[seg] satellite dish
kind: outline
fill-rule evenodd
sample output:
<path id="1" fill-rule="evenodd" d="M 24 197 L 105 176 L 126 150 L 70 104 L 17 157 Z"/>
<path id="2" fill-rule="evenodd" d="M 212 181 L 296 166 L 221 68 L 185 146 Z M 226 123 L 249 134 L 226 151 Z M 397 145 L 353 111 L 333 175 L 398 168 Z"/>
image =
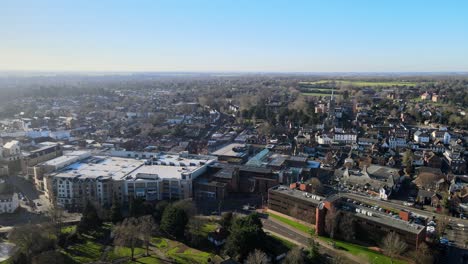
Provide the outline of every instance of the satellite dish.
<path id="1" fill-rule="evenodd" d="M 324 207 L 324 202 L 320 202 L 318 206 L 319 210 L 322 210 Z"/>

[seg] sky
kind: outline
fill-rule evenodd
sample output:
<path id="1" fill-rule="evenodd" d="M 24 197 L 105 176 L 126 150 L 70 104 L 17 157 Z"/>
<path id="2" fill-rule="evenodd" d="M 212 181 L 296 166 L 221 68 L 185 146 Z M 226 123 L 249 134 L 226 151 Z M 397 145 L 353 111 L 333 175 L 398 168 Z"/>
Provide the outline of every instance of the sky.
<path id="1" fill-rule="evenodd" d="M 79 0 L 29 0 L 2 0 L 0 4 L 0 70 L 39 71 L 184 71 L 207 72 L 427 72 L 468 71 L 468 1 L 460 0 L 421 1 L 417 0 L 316 0 L 301 1 L 247 0 L 193 0 L 189 1 L 175 0 L 160 1 L 156 0 Z"/>

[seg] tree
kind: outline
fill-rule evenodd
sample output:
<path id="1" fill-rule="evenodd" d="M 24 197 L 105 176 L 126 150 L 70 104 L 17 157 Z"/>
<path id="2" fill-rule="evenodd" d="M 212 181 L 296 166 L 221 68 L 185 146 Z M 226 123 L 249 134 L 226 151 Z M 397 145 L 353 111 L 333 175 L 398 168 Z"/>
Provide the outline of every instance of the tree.
<path id="1" fill-rule="evenodd" d="M 144 201 L 142 198 L 135 198 L 131 197 L 129 203 L 129 213 L 131 217 L 136 217 L 141 216 L 145 214 L 145 210 Z"/>
<path id="2" fill-rule="evenodd" d="M 189 220 L 186 211 L 179 207 L 174 205 L 170 205 L 165 208 L 162 218 L 160 227 L 162 231 L 171 236 L 177 239 L 182 239 L 184 236 L 185 229 Z"/>
<path id="3" fill-rule="evenodd" d="M 156 228 L 156 225 L 152 216 L 150 215 L 145 215 L 147 216 L 143 216 L 138 219 L 140 223 L 140 227 L 139 231 L 141 236 L 141 240 L 142 240 L 146 250 L 146 255 L 149 256 L 149 247 L 151 240 L 152 235 Z"/>
<path id="4" fill-rule="evenodd" d="M 439 236 L 443 236 L 447 227 L 449 223 L 446 217 L 441 217 L 437 219 L 436 231 Z"/>
<path id="5" fill-rule="evenodd" d="M 123 219 L 122 213 L 121 211 L 122 209 L 118 200 L 117 199 L 116 195 L 114 195 L 112 205 L 110 209 L 110 218 L 111 222 L 115 224 L 119 222 Z"/>
<path id="6" fill-rule="evenodd" d="M 223 212 L 220 222 L 221 227 L 222 227 L 227 230 L 230 230 L 230 228 L 232 224 L 233 220 L 233 213 L 231 212 L 225 212 L 224 214 Z"/>
<path id="7" fill-rule="evenodd" d="M 297 247 L 295 247 L 289 251 L 286 256 L 283 262 L 283 264 L 305 264 L 305 259 L 301 248 Z"/>
<path id="8" fill-rule="evenodd" d="M 307 258 L 308 262 L 313 263 L 321 263 L 321 256 L 319 252 L 319 244 L 312 238 L 310 238 L 309 241 L 309 246 L 307 252 Z"/>
<path id="9" fill-rule="evenodd" d="M 398 235 L 394 232 L 390 232 L 383 240 L 382 243 L 382 249 L 385 254 L 390 257 L 391 263 L 393 264 L 393 259 L 398 256 L 399 256 L 406 250 L 407 246 L 405 242 L 401 240 L 400 236 Z"/>
<path id="10" fill-rule="evenodd" d="M 55 201 L 49 208 L 47 212 L 47 214 L 51 220 L 53 225 L 54 225 L 55 233 L 56 237 L 59 237 L 61 230 L 64 218 L 64 211 Z"/>
<path id="11" fill-rule="evenodd" d="M 328 233 L 329 237 L 333 239 L 337 230 L 337 224 L 339 220 L 338 217 L 338 213 L 335 207 L 332 206 L 327 212 L 325 218 L 325 231 Z"/>
<path id="12" fill-rule="evenodd" d="M 83 211 L 81 219 L 77 226 L 77 232 L 82 233 L 90 230 L 94 230 L 101 226 L 102 222 L 98 215 L 97 210 L 93 204 L 88 200 Z"/>
<path id="13" fill-rule="evenodd" d="M 156 223 L 160 224 L 161 222 L 162 217 L 165 209 L 169 204 L 169 202 L 164 200 L 162 201 L 160 201 L 157 203 L 153 212 L 153 216 L 156 222 Z"/>
<path id="14" fill-rule="evenodd" d="M 343 257 L 339 255 L 335 255 L 332 260 L 331 263 L 332 264 L 343 264 L 347 263 Z"/>
<path id="15" fill-rule="evenodd" d="M 187 225 L 186 236 L 187 241 L 189 241 L 190 245 L 193 247 L 199 247 L 206 238 L 203 234 L 202 229 L 204 225 L 204 222 L 200 219 L 195 217 L 191 217 Z"/>
<path id="16" fill-rule="evenodd" d="M 252 249 L 262 249 L 265 243 L 266 239 L 266 235 L 262 228 L 262 224 L 258 215 L 255 213 L 244 217 L 236 218 L 233 222 L 230 235 L 228 236 L 225 248 L 226 254 L 240 261 L 244 260 Z"/>
<path id="17" fill-rule="evenodd" d="M 124 219 L 122 223 L 116 226 L 114 231 L 115 233 L 114 243 L 116 246 L 129 247 L 131 251 L 131 259 L 134 260 L 134 253 L 135 247 L 141 243 L 141 239 L 139 221 L 135 218 L 132 217 Z"/>
<path id="18" fill-rule="evenodd" d="M 54 249 L 55 245 L 55 239 L 49 236 L 48 232 L 43 226 L 27 224 L 29 225 L 14 227 L 8 236 L 9 241 L 15 244 L 18 249 L 18 253 L 19 255 L 23 254 L 28 263 L 30 263 L 33 256 L 41 252 Z"/>
<path id="19" fill-rule="evenodd" d="M 314 193 L 319 194 L 321 194 L 323 190 L 323 185 L 318 178 L 312 178 L 310 181 L 311 186 L 314 192 Z"/>
<path id="20" fill-rule="evenodd" d="M 192 216 L 196 215 L 197 212 L 194 203 L 189 200 L 180 200 L 173 203 L 173 206 L 181 209 L 186 212 L 187 216 L 191 217 Z"/>
<path id="21" fill-rule="evenodd" d="M 53 250 L 49 250 L 51 251 L 46 251 L 41 253 L 34 257 L 33 258 L 31 263 L 34 264 L 59 264 L 66 263 L 65 258 L 59 251 Z"/>
<path id="22" fill-rule="evenodd" d="M 257 249 L 256 249 L 250 253 L 248 255 L 245 263 L 248 264 L 266 264 L 270 263 L 270 262 L 267 255 L 262 251 Z"/>
<path id="23" fill-rule="evenodd" d="M 425 242 L 424 244 L 424 242 L 420 244 L 417 250 L 413 252 L 412 256 L 416 264 L 432 264 L 434 260 L 433 258 L 433 254 Z"/>
<path id="24" fill-rule="evenodd" d="M 413 153 L 410 149 L 407 149 L 403 155 L 402 160 L 402 164 L 407 168 L 413 167 L 412 166 L 414 158 Z"/>

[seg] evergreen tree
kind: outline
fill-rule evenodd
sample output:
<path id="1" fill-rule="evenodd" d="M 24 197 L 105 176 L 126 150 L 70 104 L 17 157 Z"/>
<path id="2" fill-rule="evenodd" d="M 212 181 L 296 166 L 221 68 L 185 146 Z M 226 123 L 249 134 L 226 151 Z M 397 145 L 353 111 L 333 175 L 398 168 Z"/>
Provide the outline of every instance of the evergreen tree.
<path id="1" fill-rule="evenodd" d="M 165 208 L 161 221 L 160 227 L 162 231 L 173 237 L 180 240 L 184 237 L 184 233 L 189 219 L 187 214 L 181 207 L 170 205 Z"/>
<path id="2" fill-rule="evenodd" d="M 227 240 L 225 250 L 226 250 L 226 254 L 242 262 L 253 249 L 263 249 L 263 245 L 265 245 L 266 235 L 262 228 L 262 224 L 258 215 L 256 214 L 252 214 L 245 217 L 238 218 L 233 221 L 230 234 Z"/>
<path id="3" fill-rule="evenodd" d="M 88 200 L 83 211 L 81 220 L 80 221 L 77 226 L 77 232 L 82 233 L 89 230 L 94 230 L 101 226 L 102 222 L 102 221 L 99 217 L 96 209 L 94 205 Z"/>
<path id="4" fill-rule="evenodd" d="M 110 220 L 115 224 L 119 222 L 123 219 L 122 213 L 121 211 L 122 209 L 119 202 L 116 197 L 116 195 L 114 195 L 112 205 L 110 211 Z"/>

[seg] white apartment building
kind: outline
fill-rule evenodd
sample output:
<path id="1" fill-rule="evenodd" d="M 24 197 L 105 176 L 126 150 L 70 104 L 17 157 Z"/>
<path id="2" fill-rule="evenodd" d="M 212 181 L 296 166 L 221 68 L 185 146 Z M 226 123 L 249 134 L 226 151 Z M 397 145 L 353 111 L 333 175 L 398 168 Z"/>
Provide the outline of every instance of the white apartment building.
<path id="1" fill-rule="evenodd" d="M 342 143 L 349 144 L 356 143 L 357 139 L 357 134 L 353 133 L 347 133 L 343 132 L 345 133 L 335 133 L 333 137 L 333 141 L 338 143 Z"/>

